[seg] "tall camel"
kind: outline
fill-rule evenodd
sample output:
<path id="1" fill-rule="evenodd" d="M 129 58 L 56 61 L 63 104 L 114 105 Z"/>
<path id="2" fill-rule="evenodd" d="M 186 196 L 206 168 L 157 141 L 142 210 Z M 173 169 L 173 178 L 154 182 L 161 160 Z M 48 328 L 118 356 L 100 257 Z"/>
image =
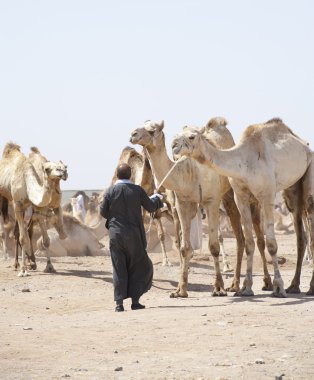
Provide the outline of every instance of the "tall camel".
<path id="1" fill-rule="evenodd" d="M 208 170 L 205 166 L 200 164 L 195 160 L 187 157 L 177 162 L 175 168 L 173 161 L 168 157 L 165 144 L 165 137 L 163 132 L 164 122 L 156 123 L 158 122 L 146 121 L 142 128 L 137 128 L 132 132 L 130 141 L 134 144 L 138 144 L 144 146 L 147 150 L 152 167 L 153 172 L 160 183 L 163 179 L 165 188 L 175 191 L 175 203 L 179 218 L 181 227 L 181 240 L 180 244 L 181 262 L 180 279 L 177 290 L 171 294 L 171 297 L 187 297 L 188 271 L 189 263 L 192 256 L 192 251 L 190 241 L 190 231 L 191 221 L 196 214 L 197 210 L 200 204 L 205 210 L 208 217 L 209 249 L 214 258 L 215 272 L 215 281 L 213 295 L 223 296 L 227 294 L 224 288 L 224 284 L 220 269 L 219 258 L 218 224 L 219 216 L 219 206 L 223 197 L 225 206 L 228 211 L 237 240 L 237 252 L 242 258 L 244 247 L 244 242 L 243 235 L 240 223 L 240 217 L 233 199 L 233 194 L 230 195 L 230 186 L 227 179 L 218 175 L 213 171 Z M 237 277 L 233 282 L 233 286 L 237 289 L 239 285 Z M 220 135 L 218 127 L 216 132 Z"/>
<path id="2" fill-rule="evenodd" d="M 274 218 L 273 214 L 275 195 L 277 191 L 287 189 L 297 182 L 305 173 L 311 161 L 311 152 L 307 144 L 297 136 L 279 119 L 273 119 L 263 124 L 249 126 L 244 132 L 239 143 L 232 148 L 224 150 L 216 149 L 203 135 L 204 130 L 199 131 L 194 128 L 185 128 L 176 140 L 177 148 L 181 153 L 195 158 L 220 174 L 228 177 L 235 194 L 235 198 L 241 217 L 244 228 L 246 255 L 247 253 L 247 271 L 243 286 L 238 295 L 245 296 L 254 295 L 252 288 L 253 280 L 252 275 L 254 244 L 252 229 L 252 219 L 250 211 L 250 199 L 253 195 L 261 206 L 264 215 L 264 219 L 267 249 L 271 256 L 274 269 L 274 279 L 273 283 L 274 289 L 272 295 L 276 297 L 286 297 L 283 281 L 279 270 L 277 254 L 277 244 L 274 229 Z"/>
<path id="3" fill-rule="evenodd" d="M 132 172 L 131 179 L 134 183 L 143 187 L 148 195 L 152 195 L 156 188 L 154 179 L 150 164 L 147 158 L 144 153 L 138 153 L 135 149 L 130 147 L 127 147 L 123 149 L 119 159 L 119 163 L 124 162 L 130 165 Z M 159 209 L 154 215 L 154 220 L 157 226 L 157 232 L 159 240 L 161 245 L 162 253 L 162 265 L 165 266 L 166 265 L 171 266 L 171 262 L 169 260 L 166 252 L 165 243 L 165 235 L 161 219 L 163 213 Z M 112 179 L 112 184 L 114 184 L 117 179 L 116 171 Z M 178 241 L 178 237 L 176 240 Z"/>
<path id="4" fill-rule="evenodd" d="M 47 162 L 42 165 L 43 175 L 42 181 L 39 177 L 34 167 L 28 158 L 21 153 L 19 146 L 13 143 L 8 143 L 5 146 L 0 164 L 0 195 L 6 198 L 13 203 L 15 218 L 18 224 L 20 233 L 20 241 L 22 248 L 22 254 L 23 264 L 22 269 L 19 275 L 22 276 L 27 275 L 25 257 L 26 253 L 30 258 L 32 252 L 30 240 L 24 225 L 24 214 L 26 209 L 31 205 L 39 207 L 46 207 L 51 201 L 52 190 L 49 182 L 48 173 L 52 176 L 55 172 L 55 163 Z"/>

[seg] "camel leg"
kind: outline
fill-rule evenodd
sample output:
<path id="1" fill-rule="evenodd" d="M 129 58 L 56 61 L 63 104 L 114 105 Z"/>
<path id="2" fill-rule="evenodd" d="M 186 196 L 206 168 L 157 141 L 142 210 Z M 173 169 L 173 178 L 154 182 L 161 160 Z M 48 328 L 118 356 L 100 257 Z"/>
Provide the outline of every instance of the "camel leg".
<path id="1" fill-rule="evenodd" d="M 191 221 L 195 215 L 197 211 L 197 203 L 187 202 L 181 201 L 177 199 L 176 204 L 178 214 L 180 222 L 182 236 L 180 251 L 182 262 L 180 268 L 180 280 L 176 291 L 172 292 L 170 296 L 171 298 L 184 297 L 188 297 L 187 289 L 188 279 L 188 271 L 190 259 L 192 258 L 192 250 L 190 242 L 190 231 Z"/>
<path id="2" fill-rule="evenodd" d="M 37 219 L 41 232 L 42 237 L 41 238 L 42 242 L 41 244 L 46 248 L 48 248 L 50 244 L 50 239 L 47 232 L 47 228 L 46 223 L 45 216 L 41 215 L 42 214 L 37 214 Z"/>
<path id="3" fill-rule="evenodd" d="M 159 240 L 161 245 L 162 253 L 163 258 L 162 263 L 163 266 L 170 266 L 172 265 L 167 256 L 165 245 L 165 235 L 164 231 L 160 218 L 157 218 L 156 220 L 157 228 L 157 232 Z"/>
<path id="4" fill-rule="evenodd" d="M 313 256 L 314 248 L 314 201 L 313 196 L 310 192 L 310 194 L 306 196 L 305 204 L 305 208 L 307 216 L 310 237 L 309 238 L 310 250 L 312 254 L 313 268 L 312 278 L 310 283 L 310 287 L 306 294 L 307 295 L 314 295 L 314 254 Z"/>
<path id="5" fill-rule="evenodd" d="M 310 284 L 310 287 L 306 294 L 307 295 L 313 296 L 314 294 L 314 257 L 313 253 L 314 251 L 314 215 L 311 215 L 310 218 L 311 219 L 310 224 L 310 232 L 311 236 L 310 241 L 310 248 L 312 255 L 312 264 L 313 268 L 312 277 Z"/>
<path id="6" fill-rule="evenodd" d="M 18 240 L 15 240 L 15 255 L 14 270 L 18 270 L 20 266 L 18 259 L 19 242 Z"/>
<path id="7" fill-rule="evenodd" d="M 292 215 L 297 242 L 297 263 L 294 277 L 290 285 L 286 290 L 287 293 L 297 294 L 300 293 L 300 280 L 303 260 L 306 247 L 306 237 L 303 224 L 302 214 L 303 212 L 301 186 L 303 185 L 299 182 L 294 185 L 288 189 L 283 192 L 283 196 L 287 206 Z"/>
<path id="8" fill-rule="evenodd" d="M 24 277 L 29 276 L 29 274 L 27 270 L 26 261 L 26 257 L 25 250 L 22 246 L 22 266 L 21 270 L 18 275 L 20 277 Z"/>
<path id="9" fill-rule="evenodd" d="M 4 219 L 2 213 L 0 213 L 0 239 L 2 240 L 3 254 L 3 259 L 6 260 L 8 259 L 7 242 L 7 234 L 4 227 Z"/>
<path id="10" fill-rule="evenodd" d="M 223 237 L 219 228 L 219 232 L 218 241 L 219 239 L 220 250 L 223 262 L 223 273 L 229 272 L 232 271 L 232 268 L 230 263 L 227 257 L 227 255 L 224 248 Z"/>
<path id="11" fill-rule="evenodd" d="M 278 263 L 277 250 L 278 249 L 276 240 L 275 236 L 274 225 L 274 216 L 273 212 L 274 206 L 275 193 L 269 195 L 266 197 L 259 203 L 263 205 L 264 212 L 266 233 L 266 244 L 268 251 L 271 256 L 274 270 L 274 275 L 273 286 L 274 290 L 272 294 L 273 297 L 283 297 L 283 298 L 287 297 L 282 277 L 281 276 Z"/>
<path id="12" fill-rule="evenodd" d="M 240 291 L 235 293 L 236 296 L 254 296 L 254 293 L 252 289 L 253 281 L 253 259 L 255 246 L 252 229 L 252 219 L 250 207 L 250 194 L 245 191 L 241 191 L 241 189 L 238 189 L 237 194 L 235 191 L 235 199 L 238 209 L 240 213 L 244 229 L 245 245 L 245 249 L 247 257 L 247 265 L 246 276 L 244 280 L 243 285 Z M 233 187 L 236 187 L 235 183 Z"/>
<path id="13" fill-rule="evenodd" d="M 236 292 L 240 291 L 240 283 L 241 267 L 244 249 L 245 244 L 244 240 L 244 236 L 241 225 L 241 217 L 238 209 L 235 202 L 233 190 L 231 188 L 224 196 L 222 201 L 225 208 L 227 214 L 230 220 L 231 225 L 236 238 L 237 244 L 237 255 L 236 266 L 234 272 L 234 277 L 232 282 L 231 287 L 227 288 L 227 291 Z"/>
<path id="14" fill-rule="evenodd" d="M 55 227 L 59 235 L 59 238 L 62 240 L 67 238 L 67 235 L 64 229 L 63 219 L 63 215 L 62 208 L 60 207 L 54 209 L 54 213 L 57 217 L 57 223 Z"/>
<path id="15" fill-rule="evenodd" d="M 272 291 L 273 289 L 272 281 L 267 267 L 267 262 L 265 254 L 265 242 L 263 229 L 261 223 L 260 213 L 260 209 L 257 201 L 253 201 L 250 205 L 251 212 L 254 230 L 256 235 L 257 242 L 257 246 L 261 256 L 263 265 L 264 276 L 263 281 L 264 281 L 264 285 L 261 290 L 268 291 Z"/>
<path id="16" fill-rule="evenodd" d="M 215 278 L 214 289 L 212 295 L 215 296 L 225 296 L 228 294 L 224 288 L 224 284 L 223 279 L 221 273 L 219 261 L 219 253 L 220 249 L 218 236 L 219 216 L 219 205 L 221 201 L 217 202 L 212 201 L 204 206 L 207 214 L 208 225 L 209 243 L 208 241 L 210 251 L 214 261 L 215 273 Z"/>
<path id="17" fill-rule="evenodd" d="M 28 255 L 29 266 L 29 269 L 35 270 L 37 267 L 32 241 L 33 231 L 33 226 L 34 224 L 32 218 L 31 219 L 28 226 L 27 231 L 29 237 L 31 249 L 31 253 L 29 257 Z"/>
<path id="18" fill-rule="evenodd" d="M 22 266 L 23 264 L 22 270 L 22 272 L 25 266 L 26 256 L 27 255 L 28 257 L 32 257 L 31 252 L 32 252 L 30 240 L 24 224 L 24 211 L 22 207 L 18 202 L 14 202 L 15 214 L 16 221 L 18 225 L 19 237 L 19 241 L 22 248 L 22 258 L 24 257 Z"/>
<path id="19" fill-rule="evenodd" d="M 45 252 L 47 257 L 47 262 L 45 270 L 44 268 L 44 273 L 56 273 L 56 271 L 52 264 L 50 256 L 50 249 L 48 248 L 44 250 L 46 251 Z"/>
<path id="20" fill-rule="evenodd" d="M 181 245 L 182 238 L 180 222 L 176 207 L 173 207 L 172 209 L 173 221 L 175 229 L 175 243 L 176 247 L 178 250 L 180 258 L 180 266 L 182 263 L 182 259 L 180 247 Z"/>

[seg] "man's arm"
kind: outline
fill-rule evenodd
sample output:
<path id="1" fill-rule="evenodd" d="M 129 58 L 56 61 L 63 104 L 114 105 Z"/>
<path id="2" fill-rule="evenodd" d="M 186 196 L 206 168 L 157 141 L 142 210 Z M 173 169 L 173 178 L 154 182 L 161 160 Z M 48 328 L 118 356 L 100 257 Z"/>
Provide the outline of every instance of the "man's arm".
<path id="1" fill-rule="evenodd" d="M 141 188 L 141 205 L 149 212 L 153 212 L 157 210 L 158 209 L 163 207 L 163 204 L 161 200 L 157 194 L 156 194 L 150 198 L 147 195 L 145 191 Z"/>

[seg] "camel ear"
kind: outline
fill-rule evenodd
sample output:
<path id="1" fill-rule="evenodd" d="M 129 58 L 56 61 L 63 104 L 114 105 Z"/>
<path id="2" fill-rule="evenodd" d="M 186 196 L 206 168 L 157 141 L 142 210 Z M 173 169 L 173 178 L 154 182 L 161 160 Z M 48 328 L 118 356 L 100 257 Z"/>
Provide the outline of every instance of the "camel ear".
<path id="1" fill-rule="evenodd" d="M 204 134 L 206 130 L 206 127 L 203 127 L 199 129 L 199 133 L 202 134 Z"/>
<path id="2" fill-rule="evenodd" d="M 158 129 L 159 131 L 163 130 L 164 126 L 164 120 L 160 121 L 160 123 L 158 125 Z"/>
<path id="3" fill-rule="evenodd" d="M 53 168 L 52 167 L 51 163 L 50 162 L 46 162 L 43 164 L 43 168 L 45 172 L 49 175 L 51 172 Z"/>

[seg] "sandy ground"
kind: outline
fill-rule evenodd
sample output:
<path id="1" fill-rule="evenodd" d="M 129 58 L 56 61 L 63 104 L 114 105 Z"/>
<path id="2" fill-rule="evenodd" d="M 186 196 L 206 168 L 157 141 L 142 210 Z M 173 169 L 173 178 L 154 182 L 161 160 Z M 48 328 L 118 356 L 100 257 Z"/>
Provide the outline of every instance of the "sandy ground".
<path id="1" fill-rule="evenodd" d="M 276 299 L 261 291 L 262 281 L 260 258 L 255 254 L 254 298 L 234 298 L 231 293 L 226 297 L 217 298 L 210 295 L 213 281 L 213 261 L 205 254 L 197 255 L 192 259 L 189 277 L 189 299 L 170 299 L 169 294 L 177 284 L 179 270 L 177 253 L 171 251 L 170 256 L 174 267 L 164 267 L 160 266 L 161 256 L 158 252 L 151 254 L 155 269 L 153 288 L 141 299 L 146 305 L 146 310 L 130 311 L 130 301 L 125 302 L 126 309 L 125 313 L 115 313 L 112 295 L 111 265 L 109 257 L 66 257 L 53 259 L 57 274 L 44 274 L 45 258 L 38 258 L 38 270 L 26 278 L 18 278 L 17 273 L 12 270 L 12 260 L 0 262 L 0 332 L 1 336 L 0 355 L 0 379 L 240 379 L 314 379 L 314 341 L 313 324 L 314 299 L 304 294 L 309 285 L 312 269 L 309 265 L 303 267 L 301 295 L 290 295 L 285 299 Z M 280 268 L 287 287 L 293 276 L 296 258 L 295 235 L 278 236 L 280 254 L 288 260 Z M 232 263 L 235 258 L 235 240 L 226 238 L 226 247 Z M 225 281 L 228 286 L 231 281 L 230 275 Z"/>

